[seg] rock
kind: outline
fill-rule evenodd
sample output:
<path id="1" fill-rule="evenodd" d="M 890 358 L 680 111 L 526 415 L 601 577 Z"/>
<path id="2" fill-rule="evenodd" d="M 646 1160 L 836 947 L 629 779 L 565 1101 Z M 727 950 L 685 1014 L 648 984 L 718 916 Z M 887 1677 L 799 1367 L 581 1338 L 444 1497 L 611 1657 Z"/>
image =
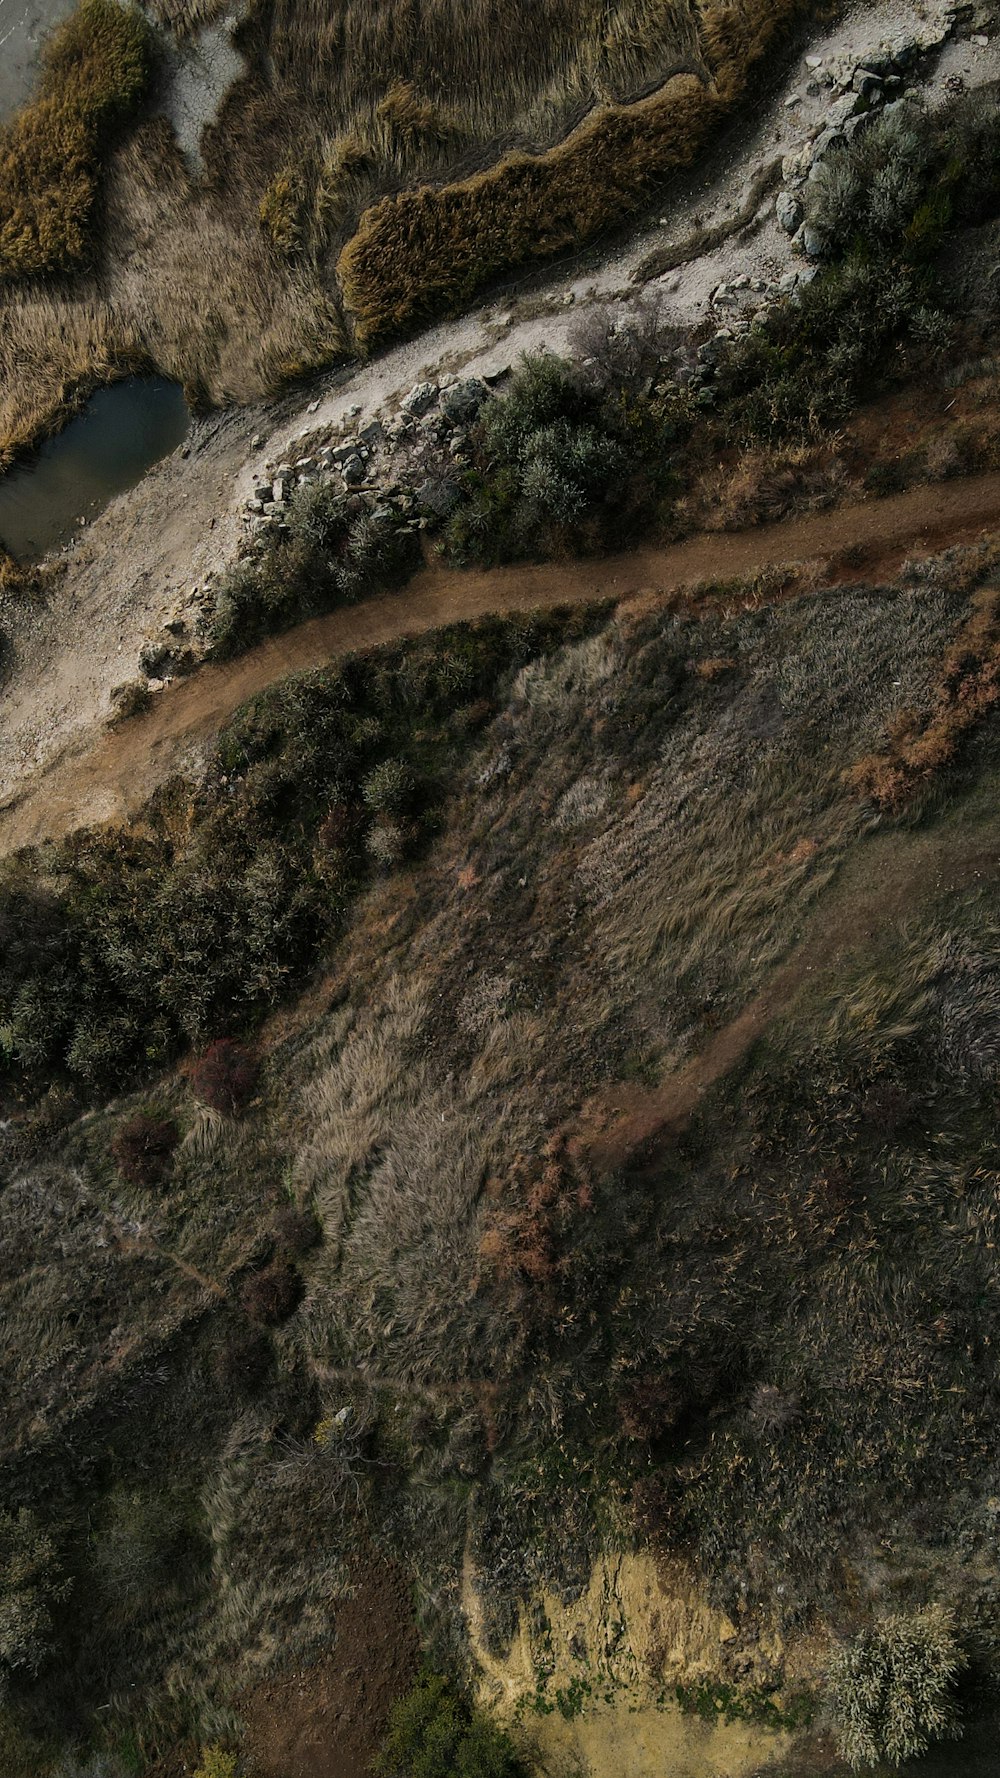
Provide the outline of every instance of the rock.
<path id="1" fill-rule="evenodd" d="M 974 34 L 970 40 L 974 46 L 981 47 L 987 47 L 989 43 L 989 39 L 986 35 L 980 34 Z"/>
<path id="2" fill-rule="evenodd" d="M 486 383 L 481 378 L 471 378 L 457 383 L 447 391 L 442 401 L 442 411 L 449 420 L 465 423 L 474 419 L 489 393 Z"/>
<path id="3" fill-rule="evenodd" d="M 246 510 L 252 514 L 259 515 L 263 513 L 265 509 L 265 501 L 261 498 L 251 498 L 247 503 Z M 268 503 L 270 503 L 270 491 L 268 494 Z"/>
<path id="4" fill-rule="evenodd" d="M 782 294 L 787 295 L 794 291 L 798 284 L 800 275 L 798 269 L 793 269 L 782 275 L 778 282 L 778 291 Z"/>
<path id="5" fill-rule="evenodd" d="M 172 614 L 164 623 L 162 627 L 168 633 L 172 635 L 177 636 L 184 634 L 186 627 L 186 619 L 181 614 Z"/>
<path id="6" fill-rule="evenodd" d="M 255 451 L 262 449 L 266 442 L 265 434 L 256 434 L 251 441 L 251 449 Z"/>
<path id="7" fill-rule="evenodd" d="M 801 232 L 802 246 L 807 256 L 811 258 L 820 258 L 825 254 L 827 244 L 825 236 L 811 224 L 806 223 Z"/>
<path id="8" fill-rule="evenodd" d="M 816 55 L 807 55 L 805 58 L 805 65 L 811 69 L 817 69 L 823 67 L 823 57 Z"/>
<path id="9" fill-rule="evenodd" d="M 379 419 L 373 418 L 362 427 L 359 432 L 359 437 L 362 443 L 369 447 L 373 447 L 381 443 L 385 437 L 384 427 Z"/>
<path id="10" fill-rule="evenodd" d="M 315 470 L 317 466 L 317 461 L 315 457 L 309 456 L 304 456 L 296 461 L 295 466 L 296 472 L 300 475 L 306 475 Z"/>
<path id="11" fill-rule="evenodd" d="M 775 211 L 779 224 L 787 234 L 792 235 L 796 232 L 802 222 L 803 212 L 801 203 L 792 193 L 783 190 L 778 194 L 775 204 Z"/>
<path id="12" fill-rule="evenodd" d="M 439 389 L 437 384 L 426 381 L 414 386 L 401 402 L 401 409 L 410 416 L 417 417 L 424 415 L 437 401 Z"/>
<path id="13" fill-rule="evenodd" d="M 416 490 L 416 501 L 419 508 L 438 517 L 445 517 L 453 510 L 460 498 L 460 492 L 454 483 L 442 478 L 426 479 Z"/>
<path id="14" fill-rule="evenodd" d="M 859 66 L 854 72 L 852 79 L 852 89 L 871 104 L 881 95 L 881 82 L 879 76 L 870 70 Z"/>
<path id="15" fill-rule="evenodd" d="M 273 503 L 280 505 L 284 503 L 289 496 L 290 490 L 289 483 L 291 475 L 287 476 L 276 476 L 272 485 L 272 497 Z"/>
<path id="16" fill-rule="evenodd" d="M 349 417 L 354 418 L 362 412 L 362 408 L 360 404 L 356 403 L 349 406 L 346 411 Z"/>
<path id="17" fill-rule="evenodd" d="M 822 130 L 813 144 L 810 171 L 811 178 L 813 171 L 831 150 L 842 145 L 845 139 L 843 128 L 839 127 L 828 126 Z"/>
<path id="18" fill-rule="evenodd" d="M 357 486 L 364 482 L 367 474 L 364 462 L 359 454 L 355 453 L 347 458 L 341 465 L 340 471 L 343 481 L 348 487 Z"/>
<path id="19" fill-rule="evenodd" d="M 306 411 L 311 415 L 319 411 L 320 401 L 317 399 L 308 404 Z"/>

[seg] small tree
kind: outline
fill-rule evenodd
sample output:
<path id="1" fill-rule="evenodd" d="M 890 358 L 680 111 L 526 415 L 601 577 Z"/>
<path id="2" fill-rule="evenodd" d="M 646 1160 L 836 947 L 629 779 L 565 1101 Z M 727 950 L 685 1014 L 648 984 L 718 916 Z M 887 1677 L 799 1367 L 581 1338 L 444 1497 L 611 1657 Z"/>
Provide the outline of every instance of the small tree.
<path id="1" fill-rule="evenodd" d="M 54 1544 L 40 1528 L 33 1514 L 23 1508 L 18 1514 L 0 1513 L 0 1680 L 5 1672 L 30 1676 L 38 1672 L 53 1651 L 55 1639 L 53 1609 L 68 1596 L 69 1584 L 64 1577 Z"/>
<path id="2" fill-rule="evenodd" d="M 388 1732 L 374 1768 L 380 1778 L 526 1778 L 526 1769 L 508 1735 L 483 1713 L 472 1709 L 443 1676 L 426 1670 L 408 1693 L 393 1706 Z"/>
<path id="3" fill-rule="evenodd" d="M 203 1749 L 201 1763 L 192 1778 L 236 1778 L 238 1769 L 236 1756 L 216 1744 Z"/>
<path id="4" fill-rule="evenodd" d="M 955 1637 L 953 1615 L 937 1604 L 920 1611 L 885 1618 L 836 1652 L 828 1674 L 840 1752 L 856 1768 L 886 1760 L 897 1763 L 923 1753 L 933 1741 L 956 1732 L 952 1684 L 966 1662 Z"/>

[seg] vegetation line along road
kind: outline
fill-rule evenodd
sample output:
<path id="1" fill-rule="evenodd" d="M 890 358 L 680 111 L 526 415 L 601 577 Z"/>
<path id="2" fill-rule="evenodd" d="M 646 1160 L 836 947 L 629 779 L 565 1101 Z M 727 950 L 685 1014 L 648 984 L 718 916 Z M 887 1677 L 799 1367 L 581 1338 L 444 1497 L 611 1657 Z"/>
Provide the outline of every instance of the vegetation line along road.
<path id="1" fill-rule="evenodd" d="M 226 664 L 210 666 L 164 692 L 149 713 L 107 733 L 82 752 L 64 755 L 0 813 L 0 852 L 58 837 L 78 826 L 134 813 L 155 786 L 177 769 L 186 750 L 211 736 L 240 703 L 287 674 L 319 666 L 343 654 L 431 631 L 444 625 L 492 613 L 630 597 L 646 591 L 665 593 L 701 583 L 723 583 L 778 563 L 860 551 L 856 572 L 871 576 L 900 552 L 945 547 L 966 538 L 1000 518 L 1000 474 L 992 473 L 934 487 L 920 486 L 896 495 L 739 532 L 699 534 L 673 546 L 641 548 L 602 559 L 517 566 L 473 572 L 431 566 L 417 574 L 402 594 L 385 596 L 310 621 Z"/>

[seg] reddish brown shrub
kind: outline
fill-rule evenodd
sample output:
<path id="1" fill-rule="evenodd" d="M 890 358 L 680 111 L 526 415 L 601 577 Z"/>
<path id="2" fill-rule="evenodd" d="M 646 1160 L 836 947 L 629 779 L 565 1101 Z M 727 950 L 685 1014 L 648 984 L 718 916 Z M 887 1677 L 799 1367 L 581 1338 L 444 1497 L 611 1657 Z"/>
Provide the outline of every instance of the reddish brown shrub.
<path id="1" fill-rule="evenodd" d="M 259 1062 L 250 1052 L 234 1040 L 223 1039 L 214 1043 L 191 1067 L 191 1083 L 193 1092 L 206 1106 L 230 1116 L 235 1116 L 246 1109 L 252 1098 L 259 1078 Z"/>
<path id="2" fill-rule="evenodd" d="M 131 1183 L 149 1185 L 158 1182 L 167 1171 L 171 1156 L 179 1138 L 179 1132 L 174 1119 L 141 1110 L 124 1121 L 115 1131 L 111 1145 L 112 1154 L 121 1175 Z"/>
<path id="3" fill-rule="evenodd" d="M 322 1230 L 316 1217 L 312 1211 L 289 1203 L 281 1206 L 275 1214 L 272 1225 L 277 1243 L 282 1250 L 293 1257 L 301 1257 L 316 1247 L 322 1239 Z"/>
<path id="4" fill-rule="evenodd" d="M 303 1282 L 297 1269 L 292 1264 L 276 1262 L 248 1277 L 243 1283 L 240 1294 L 241 1306 L 250 1319 L 262 1325 L 271 1326 L 281 1323 L 294 1313 L 303 1295 Z"/>
<path id="5" fill-rule="evenodd" d="M 674 1381 L 668 1377 L 654 1377 L 639 1378 L 623 1387 L 618 1396 L 618 1416 L 621 1429 L 626 1438 L 650 1442 L 660 1437 L 677 1423 L 685 1405 L 683 1394 Z"/>

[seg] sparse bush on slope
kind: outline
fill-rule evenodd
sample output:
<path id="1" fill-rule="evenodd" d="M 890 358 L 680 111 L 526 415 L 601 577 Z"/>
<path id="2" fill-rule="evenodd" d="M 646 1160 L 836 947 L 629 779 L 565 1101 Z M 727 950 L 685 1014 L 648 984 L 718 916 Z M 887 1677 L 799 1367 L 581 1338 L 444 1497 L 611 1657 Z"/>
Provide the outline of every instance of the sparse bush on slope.
<path id="1" fill-rule="evenodd" d="M 966 1662 L 956 1638 L 953 1615 L 942 1606 L 932 1606 L 920 1611 L 887 1617 L 840 1648 L 831 1663 L 829 1679 L 840 1750 L 853 1767 L 874 1766 L 885 1759 L 895 1765 L 923 1754 L 932 1742 L 954 1732 L 956 1725 L 953 1684 Z"/>
<path id="2" fill-rule="evenodd" d="M 57 1607 L 67 1598 L 69 1587 L 52 1541 L 41 1529 L 32 1513 L 24 1509 L 15 1514 L 0 1511 L 0 1703 L 5 1683 L 11 1676 L 34 1675 L 53 1655 L 57 1630 Z"/>

